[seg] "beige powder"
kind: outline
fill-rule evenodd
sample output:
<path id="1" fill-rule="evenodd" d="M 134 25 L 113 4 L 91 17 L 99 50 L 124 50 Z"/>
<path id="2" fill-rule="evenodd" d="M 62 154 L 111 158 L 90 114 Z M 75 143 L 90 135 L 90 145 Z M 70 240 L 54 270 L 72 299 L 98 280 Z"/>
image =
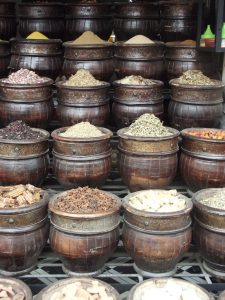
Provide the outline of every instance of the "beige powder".
<path id="1" fill-rule="evenodd" d="M 71 43 L 74 43 L 72 44 L 83 45 L 99 44 L 103 44 L 106 42 L 97 36 L 97 35 L 90 31 L 86 31 Z"/>
<path id="2" fill-rule="evenodd" d="M 153 41 L 145 36 L 143 35 L 137 35 L 133 37 L 132 38 L 125 42 L 125 44 L 154 44 L 154 41 Z"/>
<path id="3" fill-rule="evenodd" d="M 67 86 L 95 86 L 104 85 L 105 83 L 105 82 L 97 80 L 89 71 L 84 69 L 80 69 L 73 75 L 71 75 L 69 79 L 65 82 L 63 84 Z"/>
<path id="4" fill-rule="evenodd" d="M 103 133 L 96 127 L 88 122 L 81 122 L 79 123 L 74 125 L 70 127 L 64 132 L 59 134 L 59 136 L 65 137 L 78 138 L 85 138 L 98 137 L 103 135 Z"/>

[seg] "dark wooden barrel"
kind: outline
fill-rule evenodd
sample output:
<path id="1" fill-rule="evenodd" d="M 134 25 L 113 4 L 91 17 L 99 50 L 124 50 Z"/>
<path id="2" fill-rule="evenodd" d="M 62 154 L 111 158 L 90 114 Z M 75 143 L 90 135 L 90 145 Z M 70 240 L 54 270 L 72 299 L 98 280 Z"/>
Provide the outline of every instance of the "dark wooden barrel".
<path id="1" fill-rule="evenodd" d="M 190 70 L 201 70 L 208 77 L 218 79 L 218 73 L 216 59 L 216 55 L 209 52 L 202 52 L 197 50 L 196 46 L 192 46 L 182 45 L 176 42 L 167 42 L 166 45 L 166 53 L 165 57 L 166 61 L 166 78 L 168 82 L 172 79 L 180 77 L 185 71 Z"/>
<path id="2" fill-rule="evenodd" d="M 153 44 L 126 44 L 123 42 L 117 42 L 115 45 L 115 71 L 118 77 L 121 78 L 131 75 L 140 75 L 145 78 L 156 79 L 161 79 L 164 74 L 164 52 L 165 48 L 164 43 L 160 42 L 156 42 Z"/>
<path id="3" fill-rule="evenodd" d="M 12 54 L 9 68 L 13 71 L 19 70 L 21 68 L 26 68 L 35 71 L 38 75 L 48 77 L 54 80 L 61 74 L 62 62 L 62 40 L 37 40 L 15 39 L 11 41 L 11 52 Z"/>
<path id="4" fill-rule="evenodd" d="M 16 36 L 17 27 L 16 20 L 15 2 L 11 1 L 1 1 L 0 4 L 0 35 L 1 39 L 5 40 L 9 40 L 11 38 Z"/>
<path id="5" fill-rule="evenodd" d="M 50 242 L 52 248 L 59 256 L 63 263 L 63 270 L 71 276 L 93 276 L 101 273 L 107 260 L 116 248 L 119 240 L 119 225 L 120 221 L 119 212 L 121 204 L 121 200 L 114 195 L 110 194 L 118 203 L 117 207 L 108 212 L 92 214 L 73 214 L 59 211 L 54 206 L 55 201 L 57 201 L 57 196 L 52 199 L 49 204 L 49 209 L 51 213 L 51 219 Z"/>
<path id="6" fill-rule="evenodd" d="M 180 158 L 180 168 L 181 174 L 186 184 L 191 191 L 195 191 L 206 188 L 216 188 L 225 187 L 225 140 L 205 139 L 188 134 L 191 129 L 186 129 L 181 132 L 182 138 L 182 150 Z M 203 128 L 192 128 L 197 131 L 206 130 Z M 214 130 L 218 131 L 220 129 L 209 129 Z"/>
<path id="7" fill-rule="evenodd" d="M 70 42 L 63 43 L 65 49 L 64 53 L 63 74 L 67 77 L 71 76 L 71 75 L 76 73 L 80 69 L 85 69 L 91 72 L 93 76 L 100 80 L 108 81 L 113 74 L 114 70 L 114 62 L 113 58 L 114 52 L 114 48 L 112 43 L 107 43 L 99 45 L 77 45 Z"/>
<path id="8" fill-rule="evenodd" d="M 48 145 L 49 133 L 42 129 L 32 129 L 40 131 L 44 134 L 44 137 L 38 140 L 14 140 L 0 139 L 0 163 L 1 167 L 0 174 L 0 184 L 3 185 L 25 184 L 29 183 L 37 186 L 41 185 L 48 173 L 49 162 L 48 151 Z"/>
<path id="9" fill-rule="evenodd" d="M 66 38 L 63 40 L 72 40 L 76 38 L 86 31 L 91 31 L 98 35 L 101 39 L 108 40 L 112 32 L 113 23 L 112 16 L 112 5 L 109 3 L 72 3 L 66 5 L 65 9 L 66 17 Z"/>
<path id="10" fill-rule="evenodd" d="M 225 211 L 221 209 L 213 208 L 205 205 L 200 202 L 201 200 L 215 195 L 220 189 L 209 188 L 211 189 L 205 189 L 195 193 L 192 199 L 195 208 L 194 212 L 195 224 L 193 233 L 194 235 L 194 239 L 197 245 L 199 251 L 204 261 L 203 266 L 208 273 L 216 277 L 224 279 L 225 277 L 224 273 L 225 271 L 225 225 L 224 221 L 225 215 Z"/>
<path id="11" fill-rule="evenodd" d="M 179 133 L 177 130 L 170 128 L 171 136 L 154 138 L 148 137 L 138 137 L 127 135 L 126 134 L 127 127 L 119 130 L 117 133 L 119 137 L 120 167 L 120 174 L 124 182 L 132 192 L 143 189 L 156 188 L 164 188 L 171 184 L 175 177 L 177 170 L 178 160 L 177 155 L 178 149 L 178 139 Z"/>
<path id="12" fill-rule="evenodd" d="M 5 41 L 0 41 L 0 78 L 2 78 L 8 75 L 9 71 L 8 66 L 9 68 L 10 58 L 10 46 L 9 42 Z M 0 5 L 1 7 L 1 2 Z"/>
<path id="13" fill-rule="evenodd" d="M 113 119 L 115 123 L 118 128 L 122 128 L 128 126 L 135 120 L 143 114 L 146 113 L 152 113 L 158 117 L 158 118 L 163 119 L 164 110 L 163 99 L 163 83 L 159 81 L 153 80 L 153 84 L 149 85 L 135 85 L 121 84 L 116 81 L 113 83 L 114 89 L 114 99 L 112 109 L 112 113 Z"/>
<path id="14" fill-rule="evenodd" d="M 53 80 L 46 78 L 46 82 L 42 83 L 26 85 L 18 84 L 14 84 L 6 83 L 0 80 L 0 124 L 4 126 L 8 125 L 11 121 L 22 120 L 32 127 L 45 128 L 47 127 L 51 119 L 53 110 L 52 91 L 51 86 L 52 88 Z"/>
<path id="15" fill-rule="evenodd" d="M 35 31 L 39 31 L 45 35 L 49 38 L 54 39 L 63 38 L 64 32 L 64 5 L 59 3 L 46 3 L 48 2 L 43 3 L 25 3 L 19 4 L 18 10 L 19 18 L 19 33 L 22 37 L 26 38 L 29 34 Z"/>
<path id="16" fill-rule="evenodd" d="M 31 291 L 29 287 L 22 281 L 18 279 L 10 278 L 1 278 L 0 280 L 0 284 L 7 287 L 12 287 L 13 290 L 19 292 L 21 292 L 25 295 L 24 300 L 32 300 L 33 298 L 32 292 Z"/>
<path id="17" fill-rule="evenodd" d="M 219 127 L 221 118 L 223 113 L 223 91 L 224 85 L 219 81 L 215 81 L 215 85 L 210 86 L 196 85 L 190 85 L 177 83 L 175 79 L 170 81 L 171 91 L 171 99 L 169 103 L 168 112 L 168 116 L 170 125 L 175 128 L 179 130 L 192 127 L 205 127 L 212 128 Z"/>
<path id="18" fill-rule="evenodd" d="M 182 2 L 174 1 L 168 1 L 166 4 L 164 0 L 160 7 L 161 15 L 160 13 L 161 25 L 160 23 L 161 28 L 161 32 L 162 40 L 166 42 L 173 41 L 183 40 L 188 39 L 196 39 L 197 27 L 197 3 L 193 3 L 186 1 L 180 1 Z"/>
<path id="19" fill-rule="evenodd" d="M 126 40 L 136 35 L 141 34 L 153 39 L 157 39 L 159 34 L 159 7 L 157 3 L 141 2 L 133 2 L 131 3 L 127 2 L 122 3 L 117 3 L 115 7 L 114 26 L 114 30 L 117 40 L 121 41 Z"/>
<path id="20" fill-rule="evenodd" d="M 129 199 L 139 192 L 129 194 L 123 201 L 123 206 L 125 210 L 124 215 L 124 223 L 122 237 L 124 246 L 129 255 L 133 258 L 135 264 L 134 267 L 138 273 L 146 277 L 161 277 L 173 275 L 176 271 L 176 265 L 179 261 L 184 253 L 188 251 L 191 241 L 192 232 L 191 229 L 191 219 L 190 215 L 193 205 L 190 199 L 183 196 L 187 204 L 185 209 L 171 213 L 160 213 L 148 212 L 136 209 L 129 204 Z"/>

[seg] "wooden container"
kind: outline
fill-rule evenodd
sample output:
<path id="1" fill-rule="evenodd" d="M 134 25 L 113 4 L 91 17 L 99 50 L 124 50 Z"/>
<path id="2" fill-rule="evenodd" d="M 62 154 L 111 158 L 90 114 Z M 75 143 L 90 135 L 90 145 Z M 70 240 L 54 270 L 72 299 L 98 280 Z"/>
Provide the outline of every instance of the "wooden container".
<path id="1" fill-rule="evenodd" d="M 53 40 L 41 40 L 19 39 L 15 39 L 11 41 L 11 52 L 12 54 L 9 68 L 13 71 L 19 70 L 21 68 L 26 68 L 35 71 L 38 75 L 51 78 L 55 80 L 61 74 L 62 62 L 62 41 L 57 39 Z"/>
<path id="2" fill-rule="evenodd" d="M 209 189 L 204 189 L 194 194 L 192 200 L 195 208 L 194 212 L 195 212 L 194 218 L 195 218 L 194 234 L 194 238 L 201 255 L 204 261 L 203 265 L 209 274 L 211 274 L 216 277 L 225 278 L 225 240 L 225 210 L 223 210 L 211 207 L 205 205 L 200 202 L 202 200 L 215 195 L 215 193 L 220 191 L 220 189 L 211 188 Z"/>
<path id="3" fill-rule="evenodd" d="M 149 188 L 154 189 L 166 187 L 172 183 L 176 175 L 178 162 L 177 153 L 179 149 L 178 144 L 178 139 L 179 133 L 176 129 L 168 128 L 171 132 L 171 136 L 161 137 L 139 137 L 128 135 L 126 135 L 127 128 L 119 130 L 117 133 L 119 137 L 119 145 L 120 159 L 119 163 L 120 167 L 120 174 L 124 182 L 128 187 L 131 192 Z"/>
<path id="4" fill-rule="evenodd" d="M 7 126 L 10 122 L 18 120 L 22 120 L 32 127 L 45 128 L 47 127 L 51 119 L 53 109 L 52 92 L 52 88 L 53 80 L 46 78 L 46 82 L 34 84 L 16 84 L 6 83 L 2 80 L 0 80 L 0 122 L 2 126 Z"/>
<path id="5" fill-rule="evenodd" d="M 19 4 L 18 8 L 19 20 L 19 33 L 22 37 L 26 38 L 29 34 L 33 32 L 38 31 L 42 33 L 51 39 L 63 38 L 64 30 L 64 5 L 56 2 L 54 3 L 50 3 L 46 2 L 44 3 L 38 2 L 40 3 L 25 3 Z"/>
<path id="6" fill-rule="evenodd" d="M 11 38 L 16 36 L 17 27 L 16 20 L 15 2 L 5 1 L 1 1 L 0 6 L 0 35 L 1 39 L 5 40 L 9 40 Z"/>
<path id="7" fill-rule="evenodd" d="M 57 200 L 57 197 L 64 195 L 62 193 L 50 200 L 49 209 L 51 213 L 51 218 L 50 243 L 52 248 L 59 256 L 63 263 L 63 271 L 72 276 L 95 276 L 103 271 L 105 263 L 117 246 L 119 239 L 119 227 L 120 220 L 119 213 L 121 202 L 119 198 L 112 194 L 107 193 L 116 200 L 118 204 L 116 208 L 104 213 L 86 214 L 75 214 L 59 211 L 54 206 Z"/>
<path id="8" fill-rule="evenodd" d="M 180 44 L 177 42 L 167 42 L 166 45 L 166 52 L 165 56 L 166 62 L 166 78 L 168 82 L 172 79 L 180 77 L 185 71 L 190 70 L 200 70 L 207 76 L 213 78 L 218 79 L 218 73 L 215 54 L 208 52 L 202 52 L 198 50 L 196 46 L 189 46 Z"/>
<path id="9" fill-rule="evenodd" d="M 68 284 L 73 284 L 77 282 L 81 283 L 81 287 L 82 287 L 86 290 L 87 288 L 91 288 L 93 285 L 92 286 L 93 279 L 91 278 L 71 278 L 69 279 L 61 280 L 51 284 L 47 287 L 42 290 L 36 297 L 37 300 L 44 300 L 47 298 L 52 297 L 52 296 L 56 291 L 60 291 L 62 288 L 66 288 Z M 99 283 L 99 286 L 104 286 L 106 292 L 108 296 L 110 296 L 112 300 L 119 300 L 121 299 L 119 293 L 113 287 L 106 283 L 100 280 L 99 280 L 94 279 Z"/>
<path id="10" fill-rule="evenodd" d="M 1 209 L 0 214 L 0 274 L 4 276 L 18 276 L 31 271 L 37 263 L 38 258 L 46 243 L 48 238 L 48 230 L 49 228 L 47 216 L 48 194 L 45 193 L 42 200 L 29 206 L 16 208 L 5 209 Z"/>
<path id="11" fill-rule="evenodd" d="M 156 79 L 160 79 L 163 77 L 164 69 L 164 43 L 160 42 L 156 42 L 153 44 L 126 44 L 123 42 L 116 42 L 115 45 L 115 71 L 118 77 L 121 78 L 131 75 L 140 75 L 145 78 Z"/>
<path id="12" fill-rule="evenodd" d="M 101 39 L 108 40 L 112 32 L 113 23 L 112 16 L 112 4 L 108 3 L 71 3 L 66 5 L 65 10 L 66 8 L 66 40 L 72 40 L 80 36 L 83 32 L 87 31 L 91 31 L 98 35 Z"/>
<path id="13" fill-rule="evenodd" d="M 1 278 L 0 280 L 0 284 L 6 286 L 12 287 L 12 289 L 17 291 L 18 292 L 23 292 L 25 296 L 24 300 L 32 300 L 33 298 L 32 293 L 30 289 L 25 283 L 20 280 L 12 278 Z"/>
<path id="14" fill-rule="evenodd" d="M 0 78 L 7 76 L 9 71 L 8 69 L 10 61 L 10 46 L 9 42 L 5 41 L 0 41 Z M 1 2 L 0 5 L 1 7 Z"/>
<path id="15" fill-rule="evenodd" d="M 123 205 L 125 210 L 124 215 L 124 224 L 122 237 L 124 246 L 129 255 L 134 259 L 134 269 L 140 274 L 146 277 L 161 277 L 173 275 L 176 271 L 176 265 L 179 261 L 184 253 L 188 251 L 191 241 L 191 220 L 190 213 L 193 206 L 191 200 L 184 196 L 183 196 L 187 204 L 185 209 L 176 212 L 166 213 L 147 212 L 136 209 L 129 204 L 129 199 L 138 193 L 138 192 L 130 194 L 124 198 Z"/>
<path id="16" fill-rule="evenodd" d="M 116 81 L 113 83 L 114 89 L 114 99 L 112 109 L 113 119 L 115 123 L 118 128 L 122 128 L 128 126 L 140 116 L 145 113 L 151 113 L 158 117 L 158 118 L 163 119 L 164 110 L 163 99 L 163 83 L 159 81 L 152 80 L 154 83 L 150 85 L 135 85 L 121 84 Z"/>
<path id="17" fill-rule="evenodd" d="M 29 183 L 37 186 L 41 185 L 48 173 L 49 162 L 48 151 L 49 151 L 48 146 L 49 133 L 47 131 L 40 129 L 33 129 L 41 132 L 45 135 L 43 138 L 36 140 L 20 140 L 0 139 L 0 163 L 1 167 L 0 174 L 0 184 L 4 185 L 23 184 L 27 184 Z"/>
<path id="18" fill-rule="evenodd" d="M 212 298 L 208 291 L 197 285 L 181 279 L 173 278 L 159 278 L 157 279 L 152 279 L 144 280 L 144 281 L 137 284 L 132 288 L 128 296 L 127 300 L 136 300 L 141 299 L 141 295 L 143 291 L 147 288 L 149 289 L 150 287 L 154 288 L 155 286 L 160 287 L 164 287 L 167 283 L 169 281 L 179 285 L 186 290 L 194 290 L 196 293 L 199 299 L 204 300 L 212 300 Z M 156 299 L 151 299 L 154 300 Z"/>
<path id="19" fill-rule="evenodd" d="M 100 187 L 103 185 L 110 173 L 111 169 L 111 154 L 110 139 L 113 135 L 110 130 L 103 128 L 99 128 L 104 134 L 103 136 L 92 138 L 70 138 L 62 137 L 58 134 L 65 131 L 68 128 L 66 127 L 53 131 L 52 136 L 54 142 L 53 147 L 53 172 L 58 182 L 62 185 L 68 187 L 76 187 L 83 186 Z"/>
<path id="20" fill-rule="evenodd" d="M 170 81 L 171 91 L 171 100 L 169 103 L 168 111 L 168 115 L 169 121 L 171 126 L 179 130 L 192 127 L 206 127 L 210 128 L 219 127 L 220 122 L 223 112 L 223 91 L 224 85 L 219 81 L 215 81 L 215 85 L 190 85 L 177 83 L 175 79 Z"/>
<path id="21" fill-rule="evenodd" d="M 109 120 L 110 113 L 109 100 L 109 84 L 105 83 L 104 85 L 79 87 L 73 86 L 67 86 L 62 83 L 64 82 L 59 82 L 56 84 L 58 93 L 58 100 L 59 104 L 57 108 L 57 112 L 58 118 L 62 126 L 69 126 L 82 121 L 87 121 L 91 122 L 94 126 L 103 126 L 108 124 Z"/>
<path id="22" fill-rule="evenodd" d="M 196 191 L 207 188 L 216 188 L 225 187 L 225 140 L 207 139 L 200 138 L 189 134 L 190 131 L 199 131 L 210 130 L 205 128 L 192 128 L 181 131 L 182 139 L 182 143 L 180 161 L 179 165 L 181 174 L 186 184 L 191 191 Z M 215 131 L 220 131 L 220 129 L 209 129 Z"/>
<path id="23" fill-rule="evenodd" d="M 85 69 L 91 72 L 92 75 L 99 80 L 108 81 L 111 77 L 114 71 L 114 62 L 113 57 L 114 51 L 114 47 L 112 43 L 108 42 L 104 44 L 94 45 L 78 45 L 71 42 L 64 42 L 63 45 L 65 49 L 64 53 L 63 74 L 68 77 L 76 73 L 80 69 Z"/>
<path id="24" fill-rule="evenodd" d="M 154 39 L 158 38 L 159 32 L 159 8 L 158 4 L 154 3 L 144 2 L 134 2 L 132 3 L 126 2 L 122 3 L 117 3 L 115 7 L 114 26 L 114 30 L 117 40 L 121 41 L 123 40 L 127 40 L 132 37 L 136 35 L 141 34 Z"/>

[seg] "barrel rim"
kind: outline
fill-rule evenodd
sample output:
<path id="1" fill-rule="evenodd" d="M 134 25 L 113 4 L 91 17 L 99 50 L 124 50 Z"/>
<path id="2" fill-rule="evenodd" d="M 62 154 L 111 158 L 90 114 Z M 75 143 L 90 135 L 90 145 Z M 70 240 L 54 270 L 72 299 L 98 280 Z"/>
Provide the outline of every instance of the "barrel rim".
<path id="1" fill-rule="evenodd" d="M 211 79 L 214 82 L 218 84 L 212 85 L 200 85 L 188 84 L 184 84 L 176 82 L 177 78 L 173 79 L 172 78 L 169 82 L 169 84 L 171 87 L 180 88 L 192 89 L 199 90 L 213 90 L 225 87 L 225 85 L 222 81 Z"/>
<path id="2" fill-rule="evenodd" d="M 10 45 L 10 41 L 2 40 L 0 40 L 0 45 Z"/>
<path id="3" fill-rule="evenodd" d="M 59 133 L 61 133 L 65 131 L 72 126 L 66 126 L 68 127 L 63 127 L 56 129 L 51 133 L 51 138 L 52 136 L 53 140 L 63 142 L 76 142 L 85 143 L 89 142 L 90 143 L 109 139 L 113 136 L 113 132 L 110 130 L 106 128 L 102 127 L 97 127 L 104 135 L 98 137 L 84 138 L 78 137 L 80 138 L 72 137 L 65 137 L 59 136 Z"/>
<path id="4" fill-rule="evenodd" d="M 7 278 L 1 277 L 0 280 L 0 284 L 7 284 L 12 285 L 15 289 L 15 287 L 21 291 L 23 291 L 25 294 L 25 299 L 28 300 L 32 300 L 33 298 L 33 296 L 31 290 L 28 285 L 23 282 L 22 280 L 14 278 Z"/>
<path id="5" fill-rule="evenodd" d="M 74 44 L 73 41 L 67 41 L 63 43 L 63 47 L 67 48 L 71 48 L 74 49 L 72 48 L 83 49 L 96 49 L 113 48 L 114 46 L 115 45 L 111 42 L 106 41 L 105 43 L 101 44 Z"/>
<path id="6" fill-rule="evenodd" d="M 28 6 L 32 7 L 39 6 L 44 6 L 44 7 L 48 6 L 55 7 L 55 6 L 64 7 L 64 4 L 60 2 L 55 1 L 57 2 L 43 2 L 39 3 L 41 2 L 31 3 L 27 2 L 25 3 L 21 3 L 20 2 L 19 7 L 28 7 Z"/>
<path id="7" fill-rule="evenodd" d="M 60 39 L 35 39 L 19 38 L 12 38 L 8 41 L 11 43 L 24 44 L 62 44 L 62 40 Z"/>
<path id="8" fill-rule="evenodd" d="M 159 4 L 155 2 L 149 2 L 145 0 L 142 2 L 143 1 L 139 2 L 133 2 L 131 3 L 123 1 L 125 2 L 114 2 L 114 5 L 119 6 L 125 5 L 128 6 L 139 6 L 144 4 L 144 6 L 157 6 L 155 7 L 159 6 Z"/>
<path id="9" fill-rule="evenodd" d="M 31 128 L 33 131 L 37 131 L 41 132 L 44 136 L 38 139 L 27 139 L 20 140 L 6 139 L 0 138 L 0 144 L 8 144 L 23 145 L 34 144 L 46 141 L 48 141 L 50 137 L 50 133 L 47 131 L 43 129 L 39 128 L 35 128 L 31 127 Z"/>
<path id="10" fill-rule="evenodd" d="M 7 78 L 1 78 L 0 81 L 0 87 L 2 88 L 6 88 L 23 89 L 30 89 L 42 87 L 53 85 L 54 81 L 50 78 L 46 77 L 41 77 L 42 79 L 46 79 L 46 81 L 38 83 L 30 84 L 16 84 L 2 81 L 5 80 L 9 79 Z"/>
<path id="11" fill-rule="evenodd" d="M 179 41 L 175 41 L 171 42 L 166 42 L 165 45 L 167 48 L 182 48 L 189 49 L 193 49 L 197 51 L 198 49 L 197 50 L 197 45 L 193 46 L 195 45 L 187 45 L 179 44 Z"/>
<path id="12" fill-rule="evenodd" d="M 55 82 L 57 83 L 55 84 L 57 88 L 61 89 L 70 90 L 79 90 L 83 91 L 88 90 L 86 91 L 94 90 L 92 91 L 97 90 L 104 89 L 110 87 L 110 83 L 104 81 L 100 81 L 104 83 L 105 84 L 100 85 L 90 86 L 74 86 L 70 85 L 72 86 L 65 85 L 63 84 L 67 81 L 57 81 L 59 82 Z"/>
<path id="13" fill-rule="evenodd" d="M 67 3 L 63 4 L 66 6 L 64 7 L 73 6 L 78 6 L 91 7 L 89 6 L 93 7 L 98 6 L 96 7 L 101 6 L 113 6 L 114 4 L 110 2 L 105 2 L 101 3 Z"/>
<path id="14" fill-rule="evenodd" d="M 218 132 L 216 131 L 223 132 L 221 131 L 225 132 L 225 129 L 217 128 L 208 128 L 192 127 L 194 128 L 189 128 L 183 129 L 180 133 L 182 137 L 197 141 L 204 141 L 212 143 L 225 143 L 225 138 L 224 140 L 214 139 L 205 138 L 194 136 L 190 134 L 187 133 L 190 131 L 201 131 L 208 130 Z"/>
<path id="15" fill-rule="evenodd" d="M 161 46 L 165 47 L 165 43 L 161 41 L 154 41 L 154 43 L 146 44 L 141 43 L 139 44 L 125 44 L 126 41 L 118 41 L 114 43 L 115 47 L 122 47 L 127 48 L 132 47 L 130 48 L 135 47 L 133 48 L 143 47 L 148 48 L 153 47 L 157 47 Z"/>
<path id="16" fill-rule="evenodd" d="M 149 89 L 149 90 L 156 87 L 162 87 L 164 86 L 164 82 L 160 81 L 161 80 L 150 79 L 150 80 L 155 83 L 148 85 L 142 85 L 128 84 L 124 84 L 117 81 L 119 81 L 122 79 L 118 79 L 114 81 L 113 80 L 112 85 L 115 87 L 121 87 L 133 89 L 133 88 L 138 89 Z M 129 77 L 127 76 L 126 76 L 124 77 Z"/>

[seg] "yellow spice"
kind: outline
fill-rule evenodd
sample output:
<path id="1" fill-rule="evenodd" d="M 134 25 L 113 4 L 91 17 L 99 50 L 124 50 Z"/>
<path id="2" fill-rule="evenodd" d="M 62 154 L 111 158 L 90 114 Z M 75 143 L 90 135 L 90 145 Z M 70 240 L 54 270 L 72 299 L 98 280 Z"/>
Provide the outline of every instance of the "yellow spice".
<path id="1" fill-rule="evenodd" d="M 29 35 L 28 35 L 26 39 L 48 39 L 48 37 L 47 37 L 43 34 L 37 31 L 36 31 L 32 33 Z"/>

